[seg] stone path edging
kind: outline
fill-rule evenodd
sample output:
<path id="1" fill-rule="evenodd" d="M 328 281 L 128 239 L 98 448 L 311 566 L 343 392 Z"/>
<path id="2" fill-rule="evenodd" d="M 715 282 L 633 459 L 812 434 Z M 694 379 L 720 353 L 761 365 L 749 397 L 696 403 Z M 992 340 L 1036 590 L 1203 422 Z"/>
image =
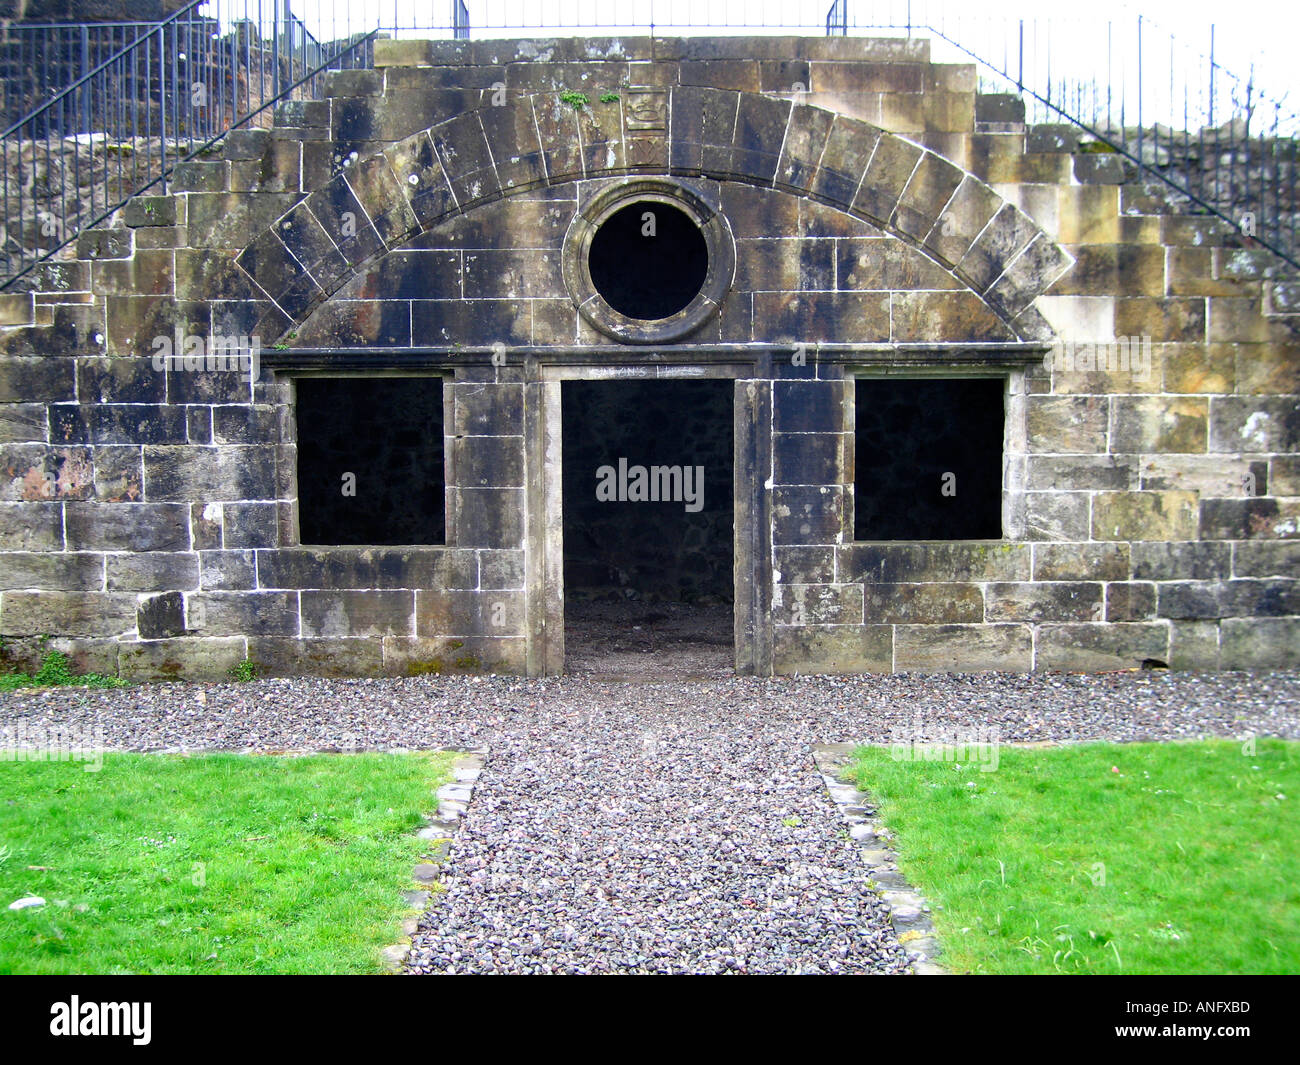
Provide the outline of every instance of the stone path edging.
<path id="1" fill-rule="evenodd" d="M 474 787 L 489 754 L 489 747 L 470 748 L 441 748 L 442 753 L 458 753 L 451 767 L 452 781 L 441 786 L 435 793 L 438 803 L 435 813 L 416 834 L 418 838 L 429 842 L 428 860 L 414 866 L 412 877 L 416 887 L 403 893 L 403 898 L 413 912 L 402 923 L 403 941 L 381 949 L 383 968 L 390 973 L 402 972 L 410 950 L 412 937 L 417 933 L 419 917 L 428 910 L 456 833 L 472 799 Z"/>
<path id="2" fill-rule="evenodd" d="M 871 871 L 870 882 L 889 909 L 893 929 L 912 961 L 914 972 L 919 975 L 944 975 L 950 972 L 934 960 L 942 952 L 930 916 L 930 905 L 898 871 L 896 853 L 889 845 L 894 835 L 876 816 L 877 808 L 869 802 L 869 796 L 839 779 L 854 749 L 862 745 L 853 743 L 812 744 L 812 755 L 832 800 L 847 824 L 850 836 L 858 845 L 861 858 Z"/>

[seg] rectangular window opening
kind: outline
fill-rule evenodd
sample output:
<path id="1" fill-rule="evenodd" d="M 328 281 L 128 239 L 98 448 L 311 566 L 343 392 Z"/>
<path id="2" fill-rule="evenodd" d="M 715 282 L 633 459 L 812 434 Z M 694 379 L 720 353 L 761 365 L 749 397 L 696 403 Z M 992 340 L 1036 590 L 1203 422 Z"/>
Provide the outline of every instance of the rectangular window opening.
<path id="1" fill-rule="evenodd" d="M 296 383 L 297 451 L 300 543 L 315 545 L 440 545 L 446 543 L 443 382 L 441 377 L 376 377 L 368 378 L 299 378 Z"/>
<path id="2" fill-rule="evenodd" d="M 984 540 L 1002 538 L 1002 481 L 1006 383 L 1003 377 L 957 378 L 857 377 L 855 384 L 855 463 L 854 540 L 859 541 Z"/>

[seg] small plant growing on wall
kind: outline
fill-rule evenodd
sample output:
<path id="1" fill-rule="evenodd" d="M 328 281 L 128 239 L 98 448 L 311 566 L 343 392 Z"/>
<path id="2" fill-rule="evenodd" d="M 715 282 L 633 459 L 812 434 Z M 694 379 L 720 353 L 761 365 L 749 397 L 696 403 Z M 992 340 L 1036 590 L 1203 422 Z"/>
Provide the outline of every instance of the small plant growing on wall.
<path id="1" fill-rule="evenodd" d="M 560 93 L 560 100 L 565 103 L 569 104 L 575 111 L 580 113 L 590 104 L 590 100 L 587 94 L 580 92 L 569 90 Z"/>
<path id="2" fill-rule="evenodd" d="M 246 658 L 229 669 L 229 675 L 235 680 L 239 682 L 249 682 L 256 678 L 258 672 L 256 664 L 251 660 Z"/>

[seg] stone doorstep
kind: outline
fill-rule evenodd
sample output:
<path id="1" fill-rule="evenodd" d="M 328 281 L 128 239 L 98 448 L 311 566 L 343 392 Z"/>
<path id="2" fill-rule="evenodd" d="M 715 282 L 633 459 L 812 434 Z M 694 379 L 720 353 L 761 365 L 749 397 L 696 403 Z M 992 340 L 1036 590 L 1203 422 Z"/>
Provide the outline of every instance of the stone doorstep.
<path id="1" fill-rule="evenodd" d="M 403 892 L 401 896 L 413 913 L 404 919 L 402 925 L 403 941 L 383 948 L 380 953 L 382 967 L 389 973 L 396 974 L 402 970 L 409 954 L 412 940 L 418 929 L 419 915 L 428 909 L 435 895 L 434 889 L 440 882 L 443 866 L 448 858 L 455 833 L 472 800 L 474 783 L 481 774 L 489 753 L 489 747 L 472 748 L 443 748 L 443 752 L 459 754 L 451 766 L 453 782 L 442 786 L 434 793 L 439 803 L 435 813 L 416 834 L 418 839 L 437 842 L 427 849 L 429 860 L 416 865 L 412 872 L 412 879 L 417 888 Z"/>
<path id="2" fill-rule="evenodd" d="M 930 906 L 897 870 L 897 853 L 889 845 L 893 834 L 876 818 L 876 807 L 869 802 L 869 796 L 839 779 L 854 749 L 861 743 L 812 744 L 813 759 L 831 798 L 848 827 L 850 838 L 859 845 L 859 855 L 870 871 L 870 884 L 889 910 L 892 927 L 911 960 L 913 972 L 919 975 L 946 975 L 948 971 L 934 960 L 942 951 L 929 916 Z"/>

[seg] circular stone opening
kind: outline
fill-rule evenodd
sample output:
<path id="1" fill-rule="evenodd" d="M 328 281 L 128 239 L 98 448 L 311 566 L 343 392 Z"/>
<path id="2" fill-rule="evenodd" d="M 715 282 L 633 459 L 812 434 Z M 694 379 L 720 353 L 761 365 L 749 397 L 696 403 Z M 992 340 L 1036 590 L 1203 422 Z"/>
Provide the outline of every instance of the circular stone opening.
<path id="1" fill-rule="evenodd" d="M 667 318 L 685 309 L 701 291 L 708 273 L 709 255 L 706 240 L 698 226 L 684 211 L 667 203 L 645 200 L 629 204 L 613 213 L 593 234 L 587 260 L 592 284 L 610 307 L 628 318 L 649 321 Z"/>

